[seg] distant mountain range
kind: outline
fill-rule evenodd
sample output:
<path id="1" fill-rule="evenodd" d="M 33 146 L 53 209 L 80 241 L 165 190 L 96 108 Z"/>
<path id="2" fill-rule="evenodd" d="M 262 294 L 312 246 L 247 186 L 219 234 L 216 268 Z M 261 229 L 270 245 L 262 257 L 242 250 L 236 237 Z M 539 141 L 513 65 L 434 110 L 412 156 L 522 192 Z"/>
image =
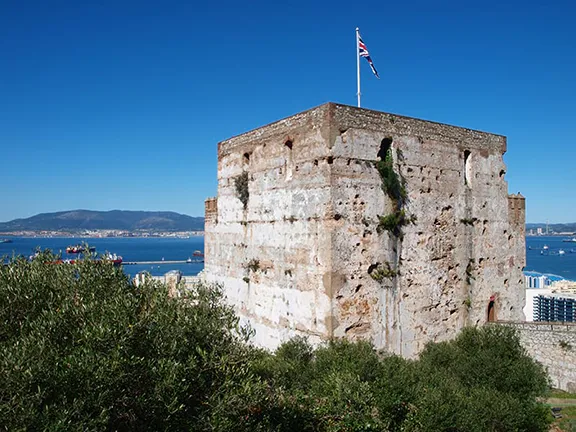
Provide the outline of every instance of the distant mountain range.
<path id="1" fill-rule="evenodd" d="M 558 233 L 562 232 L 565 233 L 571 233 L 569 232 L 576 233 L 576 222 L 571 223 L 562 223 L 548 224 L 548 228 L 549 232 L 553 232 Z M 526 223 L 526 230 L 542 228 L 545 232 L 547 223 Z"/>
<path id="2" fill-rule="evenodd" d="M 131 211 L 114 210 L 109 211 L 72 210 L 60 212 L 39 214 L 25 219 L 17 219 L 0 224 L 0 232 L 15 231 L 72 231 L 93 230 L 160 231 L 204 231 L 204 217 L 193 217 L 173 212 Z"/>

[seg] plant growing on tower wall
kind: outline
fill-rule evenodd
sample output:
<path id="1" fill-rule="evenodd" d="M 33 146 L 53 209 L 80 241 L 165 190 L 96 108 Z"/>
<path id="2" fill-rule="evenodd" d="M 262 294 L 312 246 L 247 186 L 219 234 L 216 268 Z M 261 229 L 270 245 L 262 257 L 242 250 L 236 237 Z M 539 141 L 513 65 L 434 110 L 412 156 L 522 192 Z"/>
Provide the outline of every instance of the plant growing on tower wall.
<path id="1" fill-rule="evenodd" d="M 376 162 L 376 166 L 381 177 L 382 181 L 382 189 L 393 201 L 397 210 L 401 209 L 407 197 L 407 194 L 405 189 L 404 180 L 398 175 L 394 169 L 394 165 L 392 151 L 390 147 L 387 151 L 384 159 Z"/>
<path id="2" fill-rule="evenodd" d="M 383 158 L 375 163 L 375 165 L 380 175 L 382 182 L 382 189 L 393 202 L 393 208 L 392 213 L 384 216 L 380 216 L 377 231 L 379 232 L 388 231 L 396 237 L 402 238 L 402 227 L 410 223 L 416 223 L 416 215 L 407 215 L 404 207 L 407 200 L 407 194 L 405 186 L 405 180 L 395 171 L 392 148 L 388 148 Z M 398 159 L 403 160 L 404 158 L 400 150 L 398 150 Z"/>
<path id="3" fill-rule="evenodd" d="M 249 179 L 247 171 L 243 171 L 240 175 L 235 178 L 235 183 L 236 193 L 237 197 L 243 204 L 244 209 L 246 209 L 248 204 L 249 196 L 249 192 L 248 183 Z"/>

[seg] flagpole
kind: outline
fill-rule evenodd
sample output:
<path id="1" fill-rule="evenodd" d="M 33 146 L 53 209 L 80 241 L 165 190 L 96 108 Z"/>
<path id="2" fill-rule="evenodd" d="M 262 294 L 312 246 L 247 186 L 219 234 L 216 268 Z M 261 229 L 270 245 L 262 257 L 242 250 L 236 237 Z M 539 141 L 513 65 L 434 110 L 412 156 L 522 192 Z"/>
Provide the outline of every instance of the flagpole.
<path id="1" fill-rule="evenodd" d="M 357 26 L 356 31 L 356 44 L 357 66 L 357 103 L 358 107 L 361 107 L 361 101 L 360 80 L 360 65 L 359 44 L 359 29 Z"/>

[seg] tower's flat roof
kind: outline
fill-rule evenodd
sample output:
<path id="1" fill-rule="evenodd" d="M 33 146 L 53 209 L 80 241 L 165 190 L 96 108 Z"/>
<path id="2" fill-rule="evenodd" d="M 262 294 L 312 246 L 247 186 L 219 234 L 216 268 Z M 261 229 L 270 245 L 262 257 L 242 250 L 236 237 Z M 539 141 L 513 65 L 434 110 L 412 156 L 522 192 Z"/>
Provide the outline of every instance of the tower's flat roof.
<path id="1" fill-rule="evenodd" d="M 420 136 L 423 138 L 459 142 L 477 143 L 482 147 L 498 147 L 503 154 L 506 150 L 506 138 L 501 135 L 420 119 L 332 102 L 324 104 L 229 138 L 219 143 L 220 147 L 228 149 L 245 142 L 263 139 L 279 134 L 285 134 L 292 129 L 313 125 L 318 126 L 330 124 L 342 130 L 352 128 L 382 131 L 382 132 L 400 135 Z"/>

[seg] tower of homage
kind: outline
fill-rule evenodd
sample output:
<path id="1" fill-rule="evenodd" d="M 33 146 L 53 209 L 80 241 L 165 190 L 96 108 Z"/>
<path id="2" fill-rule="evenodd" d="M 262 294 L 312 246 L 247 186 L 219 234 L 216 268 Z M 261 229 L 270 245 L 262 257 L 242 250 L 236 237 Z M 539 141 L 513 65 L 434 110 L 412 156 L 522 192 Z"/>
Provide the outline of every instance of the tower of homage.
<path id="1" fill-rule="evenodd" d="M 498 320 L 523 320 L 524 290 L 522 271 L 525 264 L 525 204 L 522 195 L 508 195 L 503 156 L 506 150 L 506 138 L 498 135 L 333 103 L 328 103 L 218 143 L 218 197 L 206 199 L 205 258 L 205 278 L 222 284 L 227 298 L 244 322 L 249 322 L 255 333 L 253 342 L 269 349 L 298 334 L 316 343 L 334 338 L 368 339 L 379 348 L 407 357 L 415 357 L 429 341 L 452 339 L 462 327 Z"/>

